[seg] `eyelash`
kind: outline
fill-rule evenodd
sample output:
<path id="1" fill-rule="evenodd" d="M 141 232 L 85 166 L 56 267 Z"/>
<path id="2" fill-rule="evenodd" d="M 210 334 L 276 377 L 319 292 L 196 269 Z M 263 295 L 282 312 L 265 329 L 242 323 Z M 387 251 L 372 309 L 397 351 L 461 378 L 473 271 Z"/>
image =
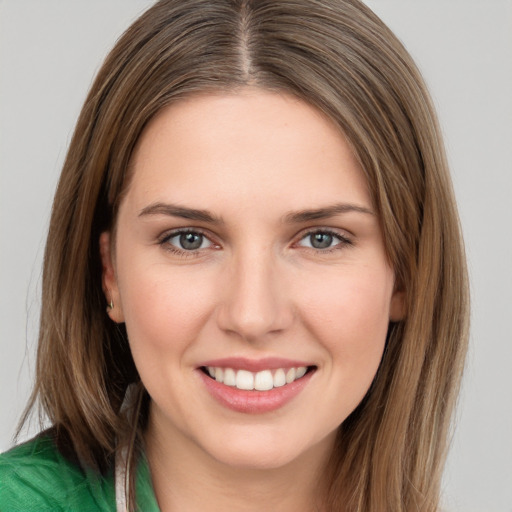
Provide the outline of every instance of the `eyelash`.
<path id="1" fill-rule="evenodd" d="M 338 243 L 330 247 L 323 249 L 319 249 L 312 247 L 303 247 L 318 253 L 324 255 L 340 250 L 348 246 L 353 246 L 353 241 L 345 235 L 340 234 L 340 233 L 333 230 L 323 228 L 317 229 L 313 229 L 306 232 L 301 235 L 297 243 L 301 242 L 303 240 L 312 235 L 317 234 L 329 235 L 338 240 Z"/>
<path id="2" fill-rule="evenodd" d="M 192 234 L 201 236 L 208 240 L 215 248 L 220 246 L 211 240 L 211 236 L 198 228 L 189 228 L 185 229 L 179 229 L 163 234 L 158 240 L 158 244 L 162 246 L 167 251 L 171 253 L 184 258 L 197 257 L 201 255 L 201 249 L 193 250 L 189 250 L 181 249 L 169 243 L 171 239 L 181 235 Z"/>
<path id="3" fill-rule="evenodd" d="M 318 254 L 326 255 L 344 248 L 348 246 L 354 246 L 353 242 L 350 238 L 335 231 L 328 229 L 317 228 L 306 231 L 300 234 L 298 240 L 293 245 L 298 246 Z M 196 257 L 200 256 L 203 249 L 187 250 L 179 248 L 169 243 L 171 239 L 181 235 L 192 234 L 201 236 L 208 240 L 214 248 L 221 247 L 212 240 L 210 235 L 198 228 L 189 228 L 185 229 L 179 229 L 163 234 L 158 240 L 158 244 L 162 246 L 164 250 L 184 258 Z M 300 242 L 315 234 L 329 235 L 338 240 L 338 243 L 330 247 L 323 249 L 319 249 L 312 247 L 298 245 Z"/>

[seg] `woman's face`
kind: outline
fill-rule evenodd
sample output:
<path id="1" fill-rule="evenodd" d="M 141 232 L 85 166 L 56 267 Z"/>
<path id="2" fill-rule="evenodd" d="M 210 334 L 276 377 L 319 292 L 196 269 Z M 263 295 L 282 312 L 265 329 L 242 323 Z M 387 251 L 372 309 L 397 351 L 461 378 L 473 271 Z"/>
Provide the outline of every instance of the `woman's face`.
<path id="1" fill-rule="evenodd" d="M 250 89 L 234 94 L 201 94 L 164 109 L 145 129 L 133 158 L 133 179 L 119 209 L 113 259 L 109 255 L 109 234 L 101 236 L 106 295 L 114 301 L 111 319 L 126 323 L 132 354 L 142 380 L 151 397 L 150 430 L 176 446 L 188 446 L 193 453 L 232 466 L 262 468 L 277 467 L 330 451 L 336 429 L 363 399 L 379 366 L 390 319 L 401 315 L 401 293 L 394 291 L 394 274 L 386 258 L 378 219 L 374 212 L 364 176 L 343 135 L 315 109 L 290 96 Z"/>

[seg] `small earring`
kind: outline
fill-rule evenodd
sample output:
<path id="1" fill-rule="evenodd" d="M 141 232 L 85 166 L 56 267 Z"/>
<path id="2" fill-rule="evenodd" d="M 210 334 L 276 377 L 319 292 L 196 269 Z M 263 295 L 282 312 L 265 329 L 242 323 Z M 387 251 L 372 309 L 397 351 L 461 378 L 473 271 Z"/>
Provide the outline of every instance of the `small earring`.
<path id="1" fill-rule="evenodd" d="M 114 304 L 112 299 L 111 299 L 107 306 L 107 311 L 115 309 L 114 308 Z"/>

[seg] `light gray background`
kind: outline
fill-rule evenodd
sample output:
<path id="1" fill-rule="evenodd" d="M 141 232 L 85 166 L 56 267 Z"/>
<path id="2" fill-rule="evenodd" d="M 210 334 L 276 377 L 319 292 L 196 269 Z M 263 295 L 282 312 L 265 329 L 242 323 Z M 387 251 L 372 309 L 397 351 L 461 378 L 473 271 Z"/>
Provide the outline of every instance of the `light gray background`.
<path id="1" fill-rule="evenodd" d="M 390 25 L 415 57 L 428 82 L 440 113 L 467 245 L 472 286 L 472 324 L 471 347 L 458 414 L 458 421 L 444 481 L 445 507 L 452 512 L 512 512 L 512 336 L 510 326 L 512 315 L 512 0 L 367 0 L 368 4 Z M 41 263 L 53 192 L 77 115 L 92 79 L 106 53 L 129 23 L 153 2 L 149 0 L 0 0 L 0 450 L 8 449 L 19 416 L 29 393 L 35 351 L 40 294 Z"/>

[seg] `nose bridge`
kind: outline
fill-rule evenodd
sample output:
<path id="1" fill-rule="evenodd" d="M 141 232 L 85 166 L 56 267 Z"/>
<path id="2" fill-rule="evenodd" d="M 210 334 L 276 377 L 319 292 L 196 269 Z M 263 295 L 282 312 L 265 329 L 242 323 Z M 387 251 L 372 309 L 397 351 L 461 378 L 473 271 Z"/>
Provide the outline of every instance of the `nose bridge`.
<path id="1" fill-rule="evenodd" d="M 254 340 L 263 337 L 267 334 L 285 329 L 291 320 L 292 314 L 279 271 L 277 258 L 270 248 L 263 248 L 251 244 L 234 253 L 223 285 L 224 289 L 223 300 L 220 306 L 219 317 L 219 325 L 223 330 L 237 333 L 241 337 L 248 340 Z"/>

